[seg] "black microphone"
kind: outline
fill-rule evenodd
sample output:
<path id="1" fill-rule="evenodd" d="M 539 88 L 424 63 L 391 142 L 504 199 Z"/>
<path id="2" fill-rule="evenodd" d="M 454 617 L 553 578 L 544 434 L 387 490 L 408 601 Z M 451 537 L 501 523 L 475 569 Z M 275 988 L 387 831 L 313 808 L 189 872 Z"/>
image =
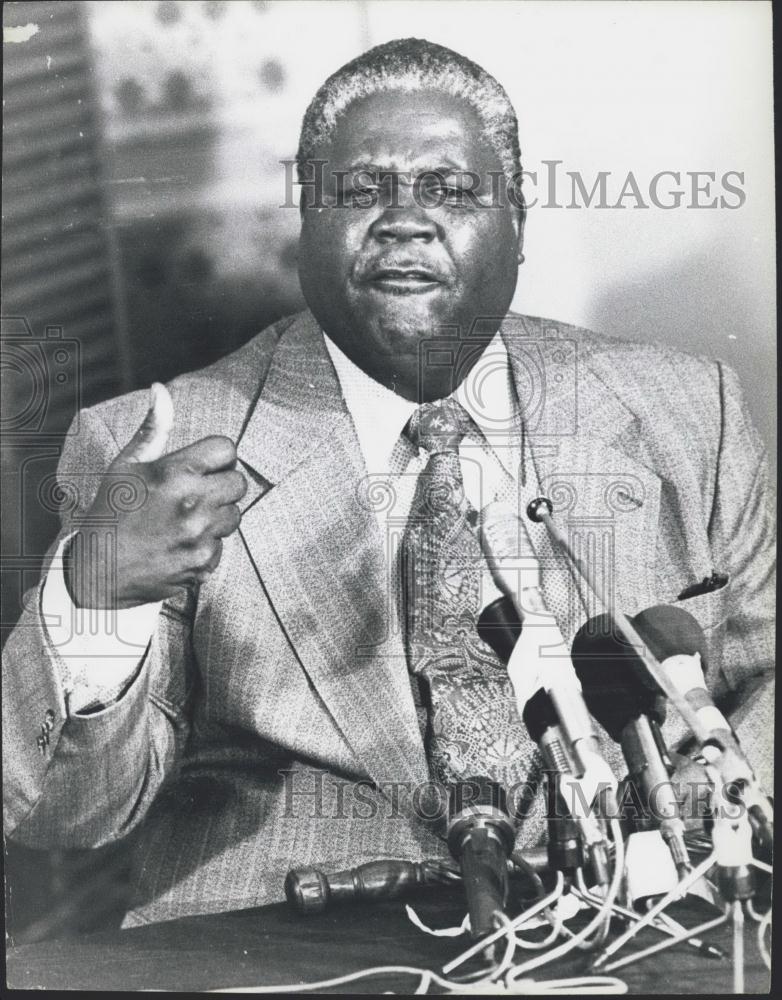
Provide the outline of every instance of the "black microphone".
<path id="1" fill-rule="evenodd" d="M 568 748 L 568 741 L 561 727 L 558 713 L 550 696 L 542 687 L 524 705 L 522 717 L 533 740 L 541 750 L 546 770 L 548 821 L 548 854 L 551 867 L 560 870 L 567 876 L 583 864 L 582 843 L 587 846 L 596 880 L 601 884 L 608 884 L 607 854 L 604 834 L 595 816 L 584 811 L 585 801 L 580 802 L 582 815 L 575 819 L 568 805 L 568 798 L 585 800 L 587 796 L 576 788 L 578 782 Z M 478 636 L 491 647 L 502 662 L 507 664 L 522 630 L 521 619 L 511 598 L 503 596 L 486 606 L 480 614 L 477 624 Z"/>
<path id="2" fill-rule="evenodd" d="M 459 863 L 466 895 L 472 938 L 478 940 L 496 929 L 495 913 L 504 913 L 508 890 L 508 861 L 514 848 L 515 830 L 508 811 L 505 795 L 500 786 L 485 777 L 472 777 L 456 783 L 449 788 L 448 809 L 447 842 L 452 855 Z"/>
<path id="3" fill-rule="evenodd" d="M 591 713 L 615 741 L 621 744 L 630 777 L 640 792 L 643 803 L 669 848 L 680 878 L 691 868 L 684 840 L 684 827 L 675 790 L 670 780 L 672 769 L 659 729 L 665 718 L 665 697 L 647 672 L 642 661 L 615 628 L 610 615 L 601 615 L 586 622 L 574 637 L 571 657 L 581 682 L 586 702 Z"/>

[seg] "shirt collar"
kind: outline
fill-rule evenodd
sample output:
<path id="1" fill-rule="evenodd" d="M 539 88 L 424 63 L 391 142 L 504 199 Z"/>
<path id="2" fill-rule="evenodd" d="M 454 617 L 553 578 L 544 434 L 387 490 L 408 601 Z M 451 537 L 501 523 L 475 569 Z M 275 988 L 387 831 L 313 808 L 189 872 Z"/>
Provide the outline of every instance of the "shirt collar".
<path id="1" fill-rule="evenodd" d="M 392 453 L 407 422 L 417 407 L 416 403 L 406 400 L 370 377 L 353 363 L 324 332 L 325 344 L 335 369 L 347 408 L 352 418 L 368 472 L 386 472 L 389 468 Z M 518 410 L 507 350 L 499 331 L 487 346 L 478 362 L 452 395 L 460 402 L 489 441 L 497 435 L 498 429 L 518 426 Z"/>

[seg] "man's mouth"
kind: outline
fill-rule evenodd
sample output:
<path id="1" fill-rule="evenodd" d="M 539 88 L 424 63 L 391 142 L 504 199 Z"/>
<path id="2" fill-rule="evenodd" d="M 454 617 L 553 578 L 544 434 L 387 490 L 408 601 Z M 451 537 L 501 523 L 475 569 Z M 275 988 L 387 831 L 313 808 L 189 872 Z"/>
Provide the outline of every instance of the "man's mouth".
<path id="1" fill-rule="evenodd" d="M 417 267 L 381 267 L 373 269 L 366 278 L 366 283 L 371 287 L 377 290 L 394 294 L 418 294 L 428 292 L 442 285 L 440 277 L 428 268 Z"/>

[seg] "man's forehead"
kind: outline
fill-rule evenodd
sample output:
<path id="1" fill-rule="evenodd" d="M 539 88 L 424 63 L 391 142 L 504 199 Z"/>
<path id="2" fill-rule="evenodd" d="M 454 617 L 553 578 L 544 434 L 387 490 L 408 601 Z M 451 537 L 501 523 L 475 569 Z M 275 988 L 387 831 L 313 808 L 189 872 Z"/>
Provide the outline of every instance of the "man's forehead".
<path id="1" fill-rule="evenodd" d="M 438 92 L 419 92 L 411 94 L 390 93 L 373 95 L 353 104 L 340 119 L 334 132 L 329 152 L 332 160 L 344 167 L 373 165 L 384 169 L 401 170 L 447 167 L 459 170 L 488 166 L 485 145 L 481 140 L 480 123 L 476 112 L 466 101 Z"/>

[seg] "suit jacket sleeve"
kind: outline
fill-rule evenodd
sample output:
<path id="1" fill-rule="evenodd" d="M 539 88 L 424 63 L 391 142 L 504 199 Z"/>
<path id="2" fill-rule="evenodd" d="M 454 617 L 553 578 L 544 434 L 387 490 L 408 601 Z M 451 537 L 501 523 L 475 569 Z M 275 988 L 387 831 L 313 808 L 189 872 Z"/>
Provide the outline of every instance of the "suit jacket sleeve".
<path id="1" fill-rule="evenodd" d="M 769 474 L 768 454 L 750 419 L 736 375 L 730 368 L 720 364 L 722 422 L 715 497 L 710 526 L 711 542 L 715 568 L 730 575 L 732 613 L 726 623 L 722 667 L 729 692 L 725 704 L 741 742 L 766 789 L 773 790 L 775 560 L 774 495 Z"/>
<path id="2" fill-rule="evenodd" d="M 3 755 L 5 832 L 32 847 L 94 847 L 125 835 L 142 819 L 166 776 L 173 770 L 179 749 L 188 734 L 188 704 L 193 674 L 189 599 L 185 596 L 165 603 L 141 668 L 124 695 L 111 706 L 91 715 L 67 715 L 60 687 L 61 668 L 40 614 L 41 585 L 26 594 L 24 611 L 5 647 L 3 669 Z M 73 423 L 57 470 L 60 495 L 71 509 L 63 515 L 63 530 L 46 555 L 44 575 L 64 533 L 72 530 L 73 516 L 89 508 L 105 469 L 120 447 L 103 421 L 92 411 L 82 411 Z"/>

